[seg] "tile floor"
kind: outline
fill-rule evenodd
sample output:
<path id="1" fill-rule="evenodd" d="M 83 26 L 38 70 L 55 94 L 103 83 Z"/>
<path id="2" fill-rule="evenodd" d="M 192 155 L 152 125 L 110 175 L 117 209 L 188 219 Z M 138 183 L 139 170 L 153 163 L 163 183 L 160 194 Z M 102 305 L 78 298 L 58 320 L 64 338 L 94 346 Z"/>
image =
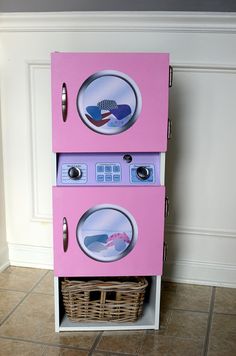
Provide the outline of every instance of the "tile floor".
<path id="1" fill-rule="evenodd" d="M 205 356 L 236 356 L 236 289 L 223 288 L 171 283 L 163 283 L 161 311 L 161 327 L 159 331 L 135 331 L 54 333 L 53 287 L 53 275 L 51 271 L 26 268 L 10 267 L 0 274 L 0 356 L 55 355 L 74 356 L 130 356 L 134 355 L 141 356 L 167 355 L 192 356 L 198 355 Z"/>

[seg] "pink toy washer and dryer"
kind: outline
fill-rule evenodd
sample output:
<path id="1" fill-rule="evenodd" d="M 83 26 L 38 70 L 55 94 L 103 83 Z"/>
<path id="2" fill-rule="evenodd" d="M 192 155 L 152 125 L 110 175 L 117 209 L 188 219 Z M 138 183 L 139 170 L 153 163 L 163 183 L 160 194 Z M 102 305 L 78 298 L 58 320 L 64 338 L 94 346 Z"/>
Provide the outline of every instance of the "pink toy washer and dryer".
<path id="1" fill-rule="evenodd" d="M 52 102 L 53 124 L 53 149 L 57 158 L 57 170 L 56 185 L 53 189 L 54 266 L 55 277 L 136 276 L 162 276 L 165 203 L 164 170 L 164 160 L 167 143 L 168 120 L 169 54 L 151 53 L 52 53 Z"/>

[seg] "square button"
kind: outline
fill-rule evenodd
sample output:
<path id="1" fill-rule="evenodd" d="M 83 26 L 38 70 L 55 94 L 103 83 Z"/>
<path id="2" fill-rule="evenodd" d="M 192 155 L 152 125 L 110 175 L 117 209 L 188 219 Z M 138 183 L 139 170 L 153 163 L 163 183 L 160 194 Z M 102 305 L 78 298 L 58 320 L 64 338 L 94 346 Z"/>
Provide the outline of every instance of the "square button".
<path id="1" fill-rule="evenodd" d="M 120 175 L 113 175 L 113 181 L 116 182 L 120 182 Z"/>
<path id="2" fill-rule="evenodd" d="M 111 173 L 112 171 L 112 166 L 105 166 L 105 172 L 107 173 Z"/>
<path id="3" fill-rule="evenodd" d="M 100 173 L 104 172 L 104 166 L 102 165 L 98 165 L 96 168 L 97 172 Z"/>
<path id="4" fill-rule="evenodd" d="M 136 169 L 132 168 L 131 171 L 131 175 L 132 177 L 136 177 Z"/>
<path id="5" fill-rule="evenodd" d="M 104 182 L 104 175 L 97 175 L 97 181 L 100 182 Z"/>
<path id="6" fill-rule="evenodd" d="M 120 172 L 120 166 L 116 165 L 114 165 L 113 168 L 113 172 L 118 173 L 116 172 Z"/>
<path id="7" fill-rule="evenodd" d="M 111 182 L 112 180 L 112 175 L 105 175 L 105 181 L 107 182 Z"/>

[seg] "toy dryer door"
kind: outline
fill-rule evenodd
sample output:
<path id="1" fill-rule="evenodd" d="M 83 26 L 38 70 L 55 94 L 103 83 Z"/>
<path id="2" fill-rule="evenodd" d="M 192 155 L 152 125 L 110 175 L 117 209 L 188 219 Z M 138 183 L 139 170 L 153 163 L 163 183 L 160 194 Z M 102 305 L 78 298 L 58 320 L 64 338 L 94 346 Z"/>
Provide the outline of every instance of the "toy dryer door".
<path id="1" fill-rule="evenodd" d="M 166 150 L 167 132 L 169 71 L 169 58 L 167 54 L 149 53 L 53 53 L 52 58 L 52 100 L 53 122 L 53 151 L 58 152 L 117 152 L 121 151 L 128 152 L 148 152 L 153 151 L 160 152 Z"/>
<path id="2" fill-rule="evenodd" d="M 162 271 L 163 249 L 164 201 L 164 187 L 119 187 L 115 188 L 109 187 L 54 187 L 54 231 L 55 275 L 60 276 L 105 276 L 128 275 L 160 275 Z"/>

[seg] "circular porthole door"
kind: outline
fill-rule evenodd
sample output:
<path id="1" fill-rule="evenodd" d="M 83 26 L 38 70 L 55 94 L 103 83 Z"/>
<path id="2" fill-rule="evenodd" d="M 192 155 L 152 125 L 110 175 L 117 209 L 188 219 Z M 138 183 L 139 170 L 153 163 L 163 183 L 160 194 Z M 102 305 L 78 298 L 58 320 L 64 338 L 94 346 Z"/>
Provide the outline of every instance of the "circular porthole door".
<path id="1" fill-rule="evenodd" d="M 118 260 L 127 255 L 133 248 L 136 242 L 137 236 L 137 225 L 135 220 L 129 212 L 119 206 L 111 205 L 98 205 L 88 210 L 80 219 L 77 226 L 77 240 L 83 252 L 93 259 L 104 262 L 108 262 Z"/>
<path id="2" fill-rule="evenodd" d="M 140 91 L 137 85 L 130 77 L 123 73 L 111 70 L 104 70 L 96 73 L 89 77 L 83 84 L 78 92 L 77 101 L 77 108 L 81 118 L 86 125 L 91 129 L 96 132 L 109 135 L 117 134 L 126 130 L 132 126 L 137 119 L 141 109 L 142 103 Z"/>

